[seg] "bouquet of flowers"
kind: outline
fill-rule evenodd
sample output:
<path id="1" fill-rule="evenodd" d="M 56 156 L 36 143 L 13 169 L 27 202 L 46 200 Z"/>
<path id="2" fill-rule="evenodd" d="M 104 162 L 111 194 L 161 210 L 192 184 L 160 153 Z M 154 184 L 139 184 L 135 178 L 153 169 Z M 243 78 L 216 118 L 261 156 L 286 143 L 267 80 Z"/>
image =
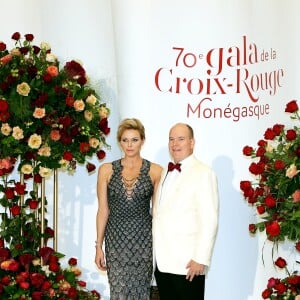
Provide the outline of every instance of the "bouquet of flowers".
<path id="1" fill-rule="evenodd" d="M 258 216 L 258 221 L 249 225 L 249 231 L 253 234 L 258 231 L 266 233 L 268 240 L 276 244 L 280 242 L 288 241 L 295 242 L 295 251 L 300 251 L 300 130 L 297 124 L 291 128 L 287 128 L 282 124 L 276 124 L 266 130 L 264 134 L 264 138 L 259 140 L 256 148 L 249 146 L 243 147 L 243 154 L 252 159 L 249 169 L 250 173 L 255 177 L 254 181 L 244 180 L 240 182 L 240 188 L 249 205 L 253 206 Z M 268 287 L 262 294 L 264 299 L 296 299 L 295 296 L 300 297 L 300 278 L 296 273 L 283 279 L 269 279 Z M 297 123 L 300 119 L 298 105 L 295 99 L 286 104 L 285 112 L 290 113 L 293 121 Z"/>
<path id="2" fill-rule="evenodd" d="M 89 85 L 86 71 L 79 62 L 72 60 L 67 62 L 61 67 L 57 57 L 52 53 L 50 45 L 44 42 L 39 46 L 33 44 L 34 36 L 26 33 L 23 40 L 19 32 L 15 32 L 12 37 L 16 44 L 10 51 L 4 42 L 0 42 L 0 158 L 12 157 L 21 159 L 18 169 L 25 174 L 36 173 L 41 173 L 45 175 L 52 169 L 65 168 L 69 170 L 74 170 L 77 163 L 85 163 L 87 158 L 95 154 L 101 159 L 106 155 L 102 148 L 107 145 L 104 138 L 110 131 L 107 120 L 109 110 L 104 103 L 101 103 L 97 94 Z M 89 163 L 87 167 L 89 171 L 93 171 L 96 167 Z"/>
<path id="3" fill-rule="evenodd" d="M 86 72 L 80 63 L 74 60 L 68 61 L 61 67 L 57 58 L 52 52 L 49 43 L 43 43 L 39 46 L 33 44 L 34 36 L 26 33 L 22 39 L 20 33 L 16 32 L 12 36 L 15 45 L 10 51 L 5 43 L 0 41 L 0 203 L 1 207 L 0 244 L 0 299 L 30 299 L 34 300 L 51 299 L 100 299 L 100 294 L 96 291 L 87 291 L 85 282 L 79 279 L 80 272 L 75 258 L 69 259 L 67 269 L 61 266 L 60 260 L 64 255 L 47 246 L 48 239 L 53 238 L 54 234 L 42 212 L 46 210 L 47 200 L 38 193 L 44 179 L 49 176 L 54 169 L 64 169 L 71 172 L 75 171 L 77 163 L 85 164 L 88 172 L 95 171 L 95 166 L 87 160 L 95 154 L 101 161 L 105 156 L 104 146 L 109 148 L 104 139 L 110 131 L 108 124 L 109 109 L 100 100 L 95 90 L 89 86 Z M 17 164 L 17 168 L 24 180 L 17 181 L 9 177 Z M 32 181 L 32 191 L 27 190 L 28 180 Z M 42 197 L 46 206 L 41 205 Z M 47 228 L 41 230 L 43 224 Z"/>

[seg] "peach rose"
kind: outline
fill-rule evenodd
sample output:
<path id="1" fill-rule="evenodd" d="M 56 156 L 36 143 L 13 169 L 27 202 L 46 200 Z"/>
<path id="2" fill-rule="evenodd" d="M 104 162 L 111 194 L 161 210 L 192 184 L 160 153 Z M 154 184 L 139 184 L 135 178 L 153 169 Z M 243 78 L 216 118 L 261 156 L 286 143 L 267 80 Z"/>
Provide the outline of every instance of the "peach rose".
<path id="1" fill-rule="evenodd" d="M 42 108 L 36 107 L 33 113 L 33 117 L 34 117 L 38 119 L 40 119 L 44 117 L 45 115 L 45 108 Z"/>
<path id="2" fill-rule="evenodd" d="M 292 195 L 292 197 L 294 202 L 300 202 L 300 189 L 296 190 Z"/>
<path id="3" fill-rule="evenodd" d="M 49 66 L 47 69 L 47 73 L 52 77 L 54 77 L 58 76 L 58 68 L 56 66 L 52 65 L 53 66 Z"/>
<path id="4" fill-rule="evenodd" d="M 51 148 L 48 146 L 44 146 L 42 147 L 38 150 L 38 154 L 41 156 L 49 157 L 51 154 Z"/>
<path id="5" fill-rule="evenodd" d="M 1 133 L 6 136 L 7 136 L 11 133 L 12 129 L 9 125 L 8 123 L 3 123 L 1 127 Z"/>
<path id="6" fill-rule="evenodd" d="M 101 119 L 107 118 L 109 113 L 109 111 L 105 106 L 101 106 L 99 109 L 99 115 Z"/>
<path id="7" fill-rule="evenodd" d="M 28 96 L 30 92 L 30 86 L 25 82 L 22 83 L 17 85 L 17 92 L 22 96 Z"/>
<path id="8" fill-rule="evenodd" d="M 13 131 L 12 135 L 16 140 L 20 140 L 24 138 L 23 131 L 19 126 L 15 126 L 14 128 L 13 126 Z"/>
<path id="9" fill-rule="evenodd" d="M 91 94 L 93 95 L 88 96 L 86 100 L 86 104 L 87 103 L 91 105 L 95 105 L 97 100 L 98 99 L 94 96 L 96 95 Z"/>
<path id="10" fill-rule="evenodd" d="M 100 145 L 100 141 L 96 138 L 90 138 L 89 141 L 89 143 L 92 148 L 96 148 Z"/>
<path id="11" fill-rule="evenodd" d="M 32 165 L 28 164 L 24 164 L 21 168 L 21 173 L 25 174 L 29 175 L 27 174 L 32 174 L 33 170 L 33 169 Z"/>
<path id="12" fill-rule="evenodd" d="M 57 61 L 57 57 L 53 54 L 51 53 L 47 53 L 46 57 L 46 61 L 51 63 L 55 63 Z"/>
<path id="13" fill-rule="evenodd" d="M 49 177 L 51 174 L 51 169 L 45 167 L 41 167 L 40 165 L 39 169 L 39 173 L 41 177 L 46 178 L 44 177 Z"/>
<path id="14" fill-rule="evenodd" d="M 294 165 L 296 164 L 291 164 L 289 168 L 287 169 L 286 174 L 287 177 L 292 178 L 299 173 L 299 169 L 298 171 L 296 166 Z"/>
<path id="15" fill-rule="evenodd" d="M 83 100 L 75 100 L 74 102 L 74 106 L 75 110 L 79 112 L 84 110 L 85 106 L 85 104 Z"/>
<path id="16" fill-rule="evenodd" d="M 12 55 L 10 54 L 8 54 L 0 58 L 0 62 L 4 65 L 9 62 L 12 58 Z"/>
<path id="17" fill-rule="evenodd" d="M 93 118 L 93 115 L 91 111 L 87 110 L 84 111 L 84 116 L 86 120 L 86 121 L 90 122 Z"/>
<path id="18" fill-rule="evenodd" d="M 41 136 L 37 134 L 34 134 L 30 136 L 28 142 L 29 147 L 33 149 L 37 149 L 41 146 L 42 140 Z"/>
<path id="19" fill-rule="evenodd" d="M 59 130 L 54 130 L 56 129 L 52 130 L 51 130 L 50 134 L 50 138 L 54 141 L 56 141 L 60 140 L 61 136 Z"/>

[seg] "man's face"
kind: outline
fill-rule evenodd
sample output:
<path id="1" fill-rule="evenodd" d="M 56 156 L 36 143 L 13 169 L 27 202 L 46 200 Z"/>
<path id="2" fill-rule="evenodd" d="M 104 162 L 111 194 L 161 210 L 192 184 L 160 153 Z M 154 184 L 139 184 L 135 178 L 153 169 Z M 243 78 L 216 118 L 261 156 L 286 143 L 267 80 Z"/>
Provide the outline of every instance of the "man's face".
<path id="1" fill-rule="evenodd" d="M 194 145 L 195 143 L 193 138 L 191 138 L 190 133 L 187 127 L 183 124 L 178 124 L 171 128 L 169 136 L 169 145 L 168 143 L 170 154 L 176 163 L 181 161 L 192 154 L 193 153 Z"/>

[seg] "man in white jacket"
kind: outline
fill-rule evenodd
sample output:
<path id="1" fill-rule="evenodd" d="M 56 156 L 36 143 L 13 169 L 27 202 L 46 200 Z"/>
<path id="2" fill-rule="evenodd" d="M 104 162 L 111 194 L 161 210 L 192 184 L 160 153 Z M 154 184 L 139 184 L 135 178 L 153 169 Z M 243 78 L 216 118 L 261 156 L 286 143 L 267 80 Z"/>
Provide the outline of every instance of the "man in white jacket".
<path id="1" fill-rule="evenodd" d="M 169 150 L 173 160 L 163 172 L 155 199 L 153 210 L 153 240 L 155 268 L 155 277 L 161 300 L 204 300 L 205 274 L 210 263 L 218 226 L 218 209 L 219 203 L 218 194 L 217 179 L 212 169 L 196 159 L 193 153 L 195 143 L 193 129 L 187 124 L 177 123 L 170 129 L 169 138 Z"/>

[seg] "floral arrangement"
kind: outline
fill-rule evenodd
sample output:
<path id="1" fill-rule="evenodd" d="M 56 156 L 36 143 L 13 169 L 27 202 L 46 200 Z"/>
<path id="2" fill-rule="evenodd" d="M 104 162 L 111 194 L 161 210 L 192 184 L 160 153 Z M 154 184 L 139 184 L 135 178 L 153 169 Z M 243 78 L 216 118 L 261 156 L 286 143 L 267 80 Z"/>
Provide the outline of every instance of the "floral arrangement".
<path id="1" fill-rule="evenodd" d="M 282 124 L 275 124 L 273 127 L 267 128 L 264 134 L 264 138 L 259 140 L 256 148 L 249 146 L 243 147 L 243 154 L 253 160 L 249 167 L 249 172 L 255 177 L 254 181 L 245 180 L 240 182 L 240 188 L 249 205 L 255 208 L 258 218 L 257 223 L 249 224 L 249 232 L 254 235 L 257 231 L 266 233 L 267 239 L 275 245 L 287 241 L 295 243 L 295 251 L 300 251 L 300 140 L 300 130 L 296 125 L 291 128 L 287 128 Z M 299 300 L 300 296 L 300 277 L 295 273 L 291 275 L 288 271 L 288 277 L 283 279 L 270 278 L 267 289 L 262 294 L 263 299 L 283 299 L 287 300 L 295 299 Z M 299 108 L 296 100 L 293 100 L 286 104 L 285 112 L 291 114 L 291 119 L 296 122 L 300 121 Z"/>
<path id="2" fill-rule="evenodd" d="M 95 171 L 95 165 L 87 161 L 95 154 L 101 161 L 106 154 L 103 148 L 107 146 L 105 139 L 110 130 L 107 119 L 110 112 L 94 90 L 89 86 L 86 72 L 80 63 L 74 60 L 68 61 L 61 67 L 58 59 L 52 52 L 49 44 L 44 42 L 39 46 L 33 44 L 34 36 L 26 33 L 23 39 L 18 31 L 11 35 L 15 45 L 10 51 L 5 43 L 0 41 L 0 204 L 3 209 L 0 214 L 1 218 L 0 233 L 0 299 L 30 299 L 34 300 L 55 299 L 100 299 L 100 294 L 96 291 L 87 291 L 85 282 L 79 279 L 81 272 L 74 257 L 69 259 L 67 268 L 61 267 L 60 259 L 65 256 L 47 245 L 54 235 L 54 230 L 48 226 L 48 222 L 41 212 L 47 212 L 47 200 L 40 192 L 42 183 L 55 168 L 75 172 L 77 164 L 85 164 L 88 172 Z M 23 179 L 18 181 L 12 178 L 12 173 L 16 166 Z M 32 182 L 32 189 L 28 190 L 28 184 Z M 46 229 L 41 230 L 44 224 Z M 42 198 L 45 202 L 43 207 Z"/>
<path id="3" fill-rule="evenodd" d="M 86 71 L 79 62 L 73 60 L 66 62 L 62 68 L 57 58 L 51 51 L 50 45 L 44 42 L 39 46 L 33 44 L 34 36 L 30 34 L 24 34 L 24 41 L 18 31 L 11 36 L 15 43 L 14 47 L 9 51 L 5 42 L 0 42 L 0 158 L 12 157 L 21 159 L 18 169 L 25 174 L 38 173 L 44 176 L 54 169 L 64 168 L 70 170 L 74 170 L 77 163 L 85 163 L 88 158 L 96 154 L 99 159 L 104 159 L 105 153 L 102 148 L 107 145 L 104 138 L 110 132 L 107 119 L 109 111 L 105 104 L 101 103 L 95 91 L 89 86 Z M 88 171 L 92 171 L 96 168 L 92 163 L 87 164 Z"/>
<path id="4" fill-rule="evenodd" d="M 69 268 L 63 268 L 59 260 L 65 256 L 46 245 L 54 237 L 54 230 L 48 226 L 47 219 L 42 220 L 41 215 L 41 198 L 38 194 L 39 187 L 43 179 L 40 174 L 35 174 L 33 180 L 34 188 L 29 193 L 26 189 L 27 182 L 21 183 L 14 180 L 8 180 L 9 174 L 1 176 L 2 182 L 0 185 L 0 203 L 4 210 L 1 214 L 0 237 L 0 299 L 30 299 L 35 300 L 58 299 L 62 300 L 67 299 L 92 300 L 101 298 L 100 294 L 94 290 L 90 291 L 86 289 L 86 282 L 79 279 L 81 272 L 77 266 L 77 260 L 71 257 L 68 262 Z M 6 172 L 13 169 L 14 161 L 9 161 L 6 159 L 2 159 L 2 165 L 9 166 L 9 169 L 0 169 Z M 41 230 L 41 221 L 44 221 L 46 227 L 43 233 Z M 44 245 L 40 242 L 44 240 Z"/>
<path id="5" fill-rule="evenodd" d="M 0 299 L 30 299 L 34 300 L 49 299 L 58 299 L 62 300 L 73 299 L 79 299 L 94 300 L 102 298 L 96 290 L 88 291 L 86 288 L 86 282 L 78 279 L 81 274 L 81 270 L 77 267 L 77 259 L 71 257 L 68 261 L 69 266 L 64 269 L 60 266 L 58 253 L 55 253 L 53 249 L 49 247 L 42 247 L 39 252 L 39 256 L 37 257 L 28 253 L 24 253 L 15 258 L 11 258 L 11 254 L 9 250 L 5 248 L 0 248 L 0 276 L 1 280 L 0 285 Z"/>

